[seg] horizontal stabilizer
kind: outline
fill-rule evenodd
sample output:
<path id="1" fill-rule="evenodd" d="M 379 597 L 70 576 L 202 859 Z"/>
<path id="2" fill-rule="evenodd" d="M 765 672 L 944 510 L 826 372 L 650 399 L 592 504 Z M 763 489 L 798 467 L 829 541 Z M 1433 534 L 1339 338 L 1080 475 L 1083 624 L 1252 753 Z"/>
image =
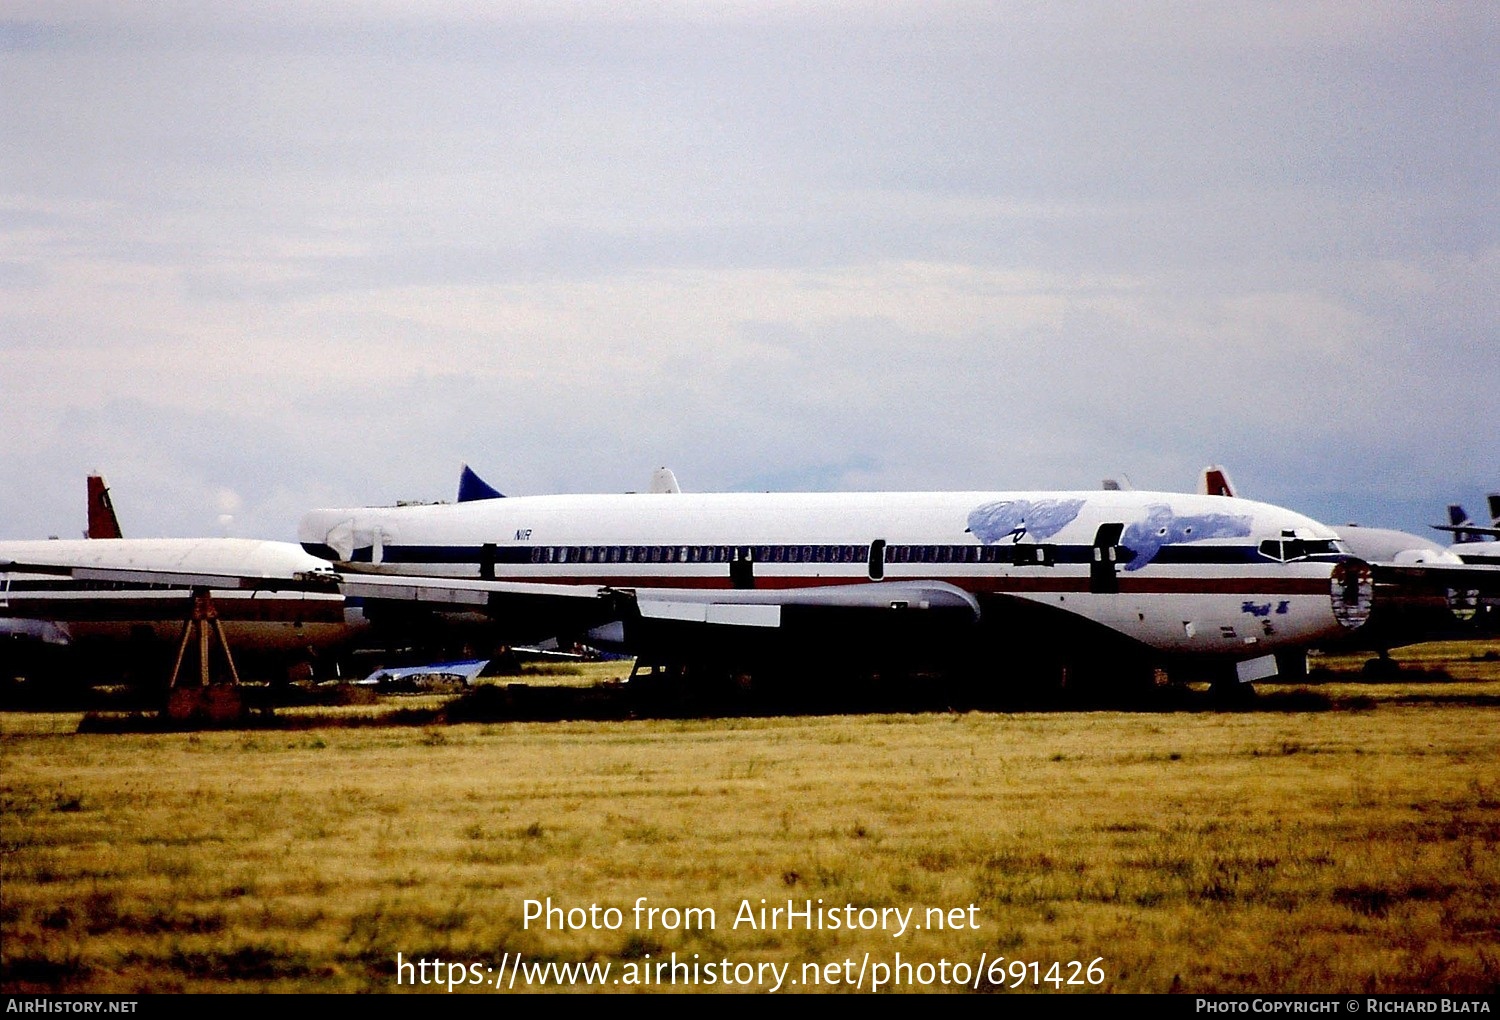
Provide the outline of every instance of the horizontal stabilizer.
<path id="1" fill-rule="evenodd" d="M 1447 507 L 1450 524 L 1430 526 L 1436 530 L 1451 532 L 1454 536 L 1454 545 L 1480 542 L 1488 538 L 1500 537 L 1500 520 L 1493 522 L 1494 526 L 1488 527 L 1476 525 L 1461 505 L 1451 504 Z M 1492 515 L 1500 508 L 1500 494 L 1490 494 L 1488 498 Z"/>
<path id="2" fill-rule="evenodd" d="M 1468 544 L 1482 541 L 1484 537 L 1500 537 L 1500 527 L 1484 527 L 1471 524 L 1464 525 L 1430 525 L 1436 530 L 1452 532 L 1455 536 L 1454 540 L 1455 544 Z"/>

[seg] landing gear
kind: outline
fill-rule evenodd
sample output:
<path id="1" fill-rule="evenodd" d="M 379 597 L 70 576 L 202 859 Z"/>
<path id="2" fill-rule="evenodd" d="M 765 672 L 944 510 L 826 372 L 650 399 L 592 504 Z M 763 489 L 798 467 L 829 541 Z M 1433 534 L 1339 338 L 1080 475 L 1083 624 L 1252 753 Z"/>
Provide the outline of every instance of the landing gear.
<path id="1" fill-rule="evenodd" d="M 1239 708 L 1246 707 L 1255 703 L 1257 696 L 1256 690 L 1251 682 L 1234 679 L 1216 681 L 1210 685 L 1209 696 L 1215 706 L 1225 708 Z"/>
<path id="2" fill-rule="evenodd" d="M 1362 676 L 1368 679 L 1393 680 L 1399 677 L 1401 673 L 1401 666 L 1390 657 L 1388 649 L 1381 649 L 1375 658 L 1366 661 L 1361 670 Z"/>

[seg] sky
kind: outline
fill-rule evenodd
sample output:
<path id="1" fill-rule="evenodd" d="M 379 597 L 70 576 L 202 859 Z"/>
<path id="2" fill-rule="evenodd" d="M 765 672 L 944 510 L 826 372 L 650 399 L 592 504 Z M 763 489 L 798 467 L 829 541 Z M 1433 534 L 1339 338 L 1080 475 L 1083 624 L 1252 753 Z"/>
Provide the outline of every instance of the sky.
<path id="1" fill-rule="evenodd" d="M 123 2 L 6 0 L 0 25 L 0 538 L 75 537 L 85 525 L 84 475 L 105 474 L 127 535 L 291 538 L 307 508 L 453 498 L 464 462 L 506 494 L 640 490 L 663 464 L 691 491 L 1090 489 L 1122 476 L 1138 489 L 1192 490 L 1203 465 L 1225 464 L 1242 493 L 1340 524 L 1352 521 L 1427 534 L 1453 500 L 1477 514 L 1500 483 L 1500 6 L 1486 2 L 672 2 Z"/>

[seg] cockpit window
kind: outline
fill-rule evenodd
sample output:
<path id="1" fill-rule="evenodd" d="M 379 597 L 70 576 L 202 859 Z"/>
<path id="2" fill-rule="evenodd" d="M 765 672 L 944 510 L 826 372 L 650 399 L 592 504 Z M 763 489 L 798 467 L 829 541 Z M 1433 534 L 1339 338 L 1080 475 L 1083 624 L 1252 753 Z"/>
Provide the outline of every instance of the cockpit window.
<path id="1" fill-rule="evenodd" d="M 1268 558 L 1286 562 L 1315 556 L 1336 555 L 1342 552 L 1336 540 L 1283 538 L 1265 540 L 1260 543 L 1259 552 Z"/>

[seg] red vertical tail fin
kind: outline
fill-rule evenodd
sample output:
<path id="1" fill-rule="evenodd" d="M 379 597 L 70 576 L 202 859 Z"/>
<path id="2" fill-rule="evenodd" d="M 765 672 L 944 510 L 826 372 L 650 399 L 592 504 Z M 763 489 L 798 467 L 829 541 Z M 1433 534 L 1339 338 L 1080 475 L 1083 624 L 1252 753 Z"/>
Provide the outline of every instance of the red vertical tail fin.
<path id="1" fill-rule="evenodd" d="M 1203 469 L 1201 485 L 1202 494 L 1230 497 L 1235 496 L 1235 490 L 1226 470 L 1221 465 L 1211 465 Z"/>
<path id="2" fill-rule="evenodd" d="M 87 481 L 88 503 L 88 526 L 86 536 L 91 539 L 117 539 L 123 537 L 108 489 L 101 475 L 89 475 Z"/>

